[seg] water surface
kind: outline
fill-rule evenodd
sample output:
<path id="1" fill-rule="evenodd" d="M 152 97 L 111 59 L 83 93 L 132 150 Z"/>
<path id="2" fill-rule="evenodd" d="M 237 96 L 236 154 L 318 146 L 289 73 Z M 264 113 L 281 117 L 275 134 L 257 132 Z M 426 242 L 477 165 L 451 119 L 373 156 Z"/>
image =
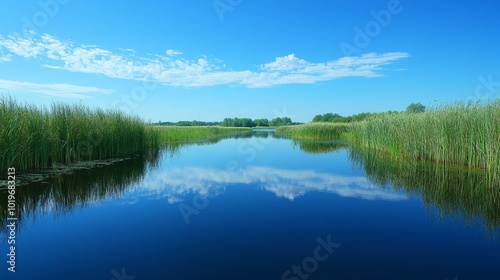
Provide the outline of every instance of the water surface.
<path id="1" fill-rule="evenodd" d="M 16 273 L 7 272 L 7 240 L 1 240 L 1 252 L 5 260 L 0 279 L 332 279 L 500 279 L 500 243 L 497 238 L 500 218 L 498 188 L 492 188 L 487 174 L 412 162 L 395 162 L 373 153 L 349 148 L 346 142 L 296 142 L 266 130 L 253 133 L 209 142 L 174 146 L 164 150 L 156 159 L 135 158 L 98 169 L 80 171 L 18 188 L 17 197 L 21 227 L 16 237 Z M 0 221 L 6 225 L 6 201 L 0 201 L 2 214 Z"/>

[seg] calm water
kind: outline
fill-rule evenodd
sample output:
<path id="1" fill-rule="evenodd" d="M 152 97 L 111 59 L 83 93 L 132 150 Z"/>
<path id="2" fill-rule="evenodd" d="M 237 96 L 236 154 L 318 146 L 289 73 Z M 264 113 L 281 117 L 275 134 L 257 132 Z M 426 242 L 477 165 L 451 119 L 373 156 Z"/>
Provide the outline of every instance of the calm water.
<path id="1" fill-rule="evenodd" d="M 2 269 L 0 279 L 114 279 L 118 280 L 169 279 L 294 279 L 500 279 L 500 242 L 498 238 L 500 219 L 499 190 L 493 191 L 488 185 L 491 180 L 487 175 L 425 164 L 393 162 L 377 155 L 351 149 L 341 142 L 296 142 L 265 132 L 257 132 L 252 136 L 248 135 L 202 144 L 182 145 L 164 150 L 158 157 L 148 160 L 136 158 L 94 170 L 86 170 L 18 188 L 16 196 L 21 227 L 16 236 L 16 273 L 7 272 L 7 239 L 1 239 Z M 6 194 L 2 192 L 0 223 L 6 225 Z"/>

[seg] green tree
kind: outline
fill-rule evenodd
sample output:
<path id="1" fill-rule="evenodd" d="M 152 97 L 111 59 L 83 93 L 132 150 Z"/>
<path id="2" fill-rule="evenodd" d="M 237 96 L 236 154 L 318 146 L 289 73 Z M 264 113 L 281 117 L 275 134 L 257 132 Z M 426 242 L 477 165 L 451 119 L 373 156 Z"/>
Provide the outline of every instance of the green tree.
<path id="1" fill-rule="evenodd" d="M 313 119 L 312 121 L 314 122 L 318 122 L 322 121 L 323 115 L 319 114 L 320 115 L 316 115 Z"/>
<path id="2" fill-rule="evenodd" d="M 418 113 L 425 112 L 426 107 L 420 103 L 412 103 L 407 107 L 406 112 L 409 113 Z"/>
<path id="3" fill-rule="evenodd" d="M 341 115 L 334 113 L 327 113 L 322 115 L 320 114 L 315 116 L 312 121 L 315 122 L 345 122 L 344 117 L 341 116 Z"/>
<path id="4" fill-rule="evenodd" d="M 283 117 L 283 118 L 278 117 L 273 119 L 270 122 L 270 126 L 278 126 L 291 125 L 292 123 L 292 122 L 291 118 L 287 117 Z"/>
<path id="5" fill-rule="evenodd" d="M 229 127 L 232 126 L 232 119 L 230 118 L 224 118 L 223 122 L 222 120 L 221 126 Z"/>
<path id="6" fill-rule="evenodd" d="M 257 126 L 269 126 L 269 120 L 264 118 L 265 119 L 257 119 L 253 120 L 254 124 Z"/>
<path id="7" fill-rule="evenodd" d="M 281 125 L 291 125 L 292 123 L 292 122 L 291 118 L 287 117 L 283 117 L 282 119 L 282 123 L 284 123 Z"/>
<path id="8" fill-rule="evenodd" d="M 252 119 L 248 118 L 243 118 L 239 121 L 241 121 L 241 126 L 244 127 L 252 127 L 256 126 L 254 122 L 253 123 Z"/>
<path id="9" fill-rule="evenodd" d="M 331 113 L 327 113 L 323 115 L 322 121 L 327 122 L 336 122 L 341 121 L 343 117 L 338 114 L 334 113 L 336 114 Z"/>

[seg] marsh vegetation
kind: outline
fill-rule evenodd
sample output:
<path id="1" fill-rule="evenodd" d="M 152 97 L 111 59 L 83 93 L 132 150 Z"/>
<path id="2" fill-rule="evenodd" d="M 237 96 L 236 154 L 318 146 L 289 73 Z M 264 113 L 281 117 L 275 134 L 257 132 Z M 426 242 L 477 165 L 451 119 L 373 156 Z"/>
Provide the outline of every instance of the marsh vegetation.
<path id="1" fill-rule="evenodd" d="M 308 124 L 278 128 L 278 130 L 288 134 L 294 139 L 328 140 L 339 139 L 348 139 L 353 145 L 385 152 L 396 158 L 403 158 L 436 162 L 446 164 L 481 169 L 500 176 L 500 100 L 483 103 L 458 103 L 440 106 L 424 112 L 420 106 L 409 106 L 408 112 L 373 114 L 362 121 L 349 123 L 339 122 L 339 118 L 334 118 L 332 122 L 313 122 Z"/>
<path id="2" fill-rule="evenodd" d="M 349 132 L 350 124 L 340 123 L 315 122 L 306 124 L 293 126 L 285 126 L 277 128 L 277 131 L 285 133 L 289 135 L 294 139 L 321 140 L 331 140 L 343 138 L 347 137 L 347 133 Z"/>
<path id="3" fill-rule="evenodd" d="M 405 157 L 410 158 L 483 169 L 493 173 L 500 174 L 500 100 L 484 104 L 474 103 L 459 103 L 448 105 L 444 105 L 423 113 L 413 114 L 403 114 L 380 116 L 375 117 L 363 122 L 353 124 L 350 130 L 356 144 L 367 148 L 385 151 L 396 157 Z"/>
<path id="4" fill-rule="evenodd" d="M 249 128 L 231 127 L 209 126 L 191 126 L 187 127 L 179 126 L 155 126 L 161 143 L 165 143 L 177 141 L 201 140 L 217 136 L 222 136 L 230 134 L 246 132 L 250 132 L 252 130 Z"/>
<path id="5" fill-rule="evenodd" d="M 117 110 L 110 110 L 92 109 L 83 105 L 71 105 L 55 103 L 49 108 L 41 108 L 26 104 L 20 104 L 11 98 L 0 98 L 0 105 L 0 161 L 0 170 L 5 170 L 9 167 L 15 166 L 16 170 L 20 172 L 36 169 L 49 168 L 57 164 L 66 164 L 77 161 L 102 159 L 149 153 L 151 149 L 159 149 L 159 135 L 157 131 L 138 117 L 127 115 Z"/>
<path id="6" fill-rule="evenodd" d="M 59 164 L 66 164 L 88 160 L 99 160 L 146 154 L 158 149 L 168 143 L 203 140 L 219 136 L 250 133 L 251 127 L 257 124 L 264 126 L 272 124 L 277 125 L 276 131 L 297 140 L 321 141 L 343 139 L 355 146 L 384 152 L 395 158 L 429 161 L 475 169 L 485 170 L 493 174 L 500 175 L 500 100 L 481 103 L 459 103 L 444 105 L 425 111 L 425 107 L 420 104 L 411 104 L 405 112 L 363 113 L 347 117 L 342 117 L 336 114 L 317 115 L 311 123 L 294 125 L 289 118 L 276 118 L 270 122 L 265 119 L 226 118 L 219 126 L 155 126 L 147 123 L 138 117 L 127 115 L 116 110 L 92 109 L 82 105 L 70 105 L 55 103 L 49 108 L 39 108 L 32 105 L 20 104 L 11 98 L 1 98 L 0 103 L 0 144 L 2 148 L 0 152 L 0 169 L 15 166 L 20 172 L 49 168 Z M 324 145 L 303 142 L 305 148 Z M 243 127 L 227 127 L 231 125 L 235 125 Z"/>

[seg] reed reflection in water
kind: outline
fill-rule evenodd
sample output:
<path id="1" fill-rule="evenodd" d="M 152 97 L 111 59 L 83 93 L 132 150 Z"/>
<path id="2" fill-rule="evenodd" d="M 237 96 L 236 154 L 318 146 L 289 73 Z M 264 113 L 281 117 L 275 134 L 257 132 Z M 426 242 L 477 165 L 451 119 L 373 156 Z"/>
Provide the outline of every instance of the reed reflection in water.
<path id="1" fill-rule="evenodd" d="M 485 229 L 488 233 L 497 235 L 500 228 L 500 185 L 499 178 L 490 173 L 480 170 L 474 170 L 442 164 L 417 161 L 411 161 L 393 160 L 385 154 L 380 152 L 352 147 L 349 156 L 351 161 L 365 171 L 368 179 L 382 187 L 390 186 L 396 190 L 406 191 L 408 195 L 420 197 L 429 212 L 437 214 L 438 219 L 443 220 L 450 217 L 455 218 L 462 217 L 468 224 L 477 226 L 481 229 Z"/>
<path id="2" fill-rule="evenodd" d="M 162 155 L 162 151 L 154 150 L 146 156 L 135 157 L 96 168 L 83 169 L 68 173 L 53 176 L 41 181 L 34 182 L 27 185 L 19 186 L 16 190 L 16 211 L 18 223 L 18 230 L 22 228 L 24 221 L 31 219 L 36 220 L 38 216 L 51 213 L 55 216 L 63 216 L 78 208 L 85 207 L 109 199 L 119 197 L 129 191 L 143 179 L 146 173 L 157 166 Z M 0 201 L 0 223 L 6 224 L 8 204 L 6 198 Z M 6 191 L 0 191 L 1 197 L 6 197 Z M 1 233 L 5 234 L 6 228 L 2 226 Z"/>

